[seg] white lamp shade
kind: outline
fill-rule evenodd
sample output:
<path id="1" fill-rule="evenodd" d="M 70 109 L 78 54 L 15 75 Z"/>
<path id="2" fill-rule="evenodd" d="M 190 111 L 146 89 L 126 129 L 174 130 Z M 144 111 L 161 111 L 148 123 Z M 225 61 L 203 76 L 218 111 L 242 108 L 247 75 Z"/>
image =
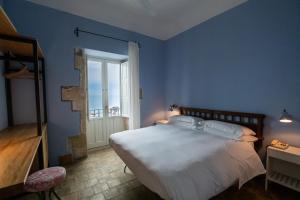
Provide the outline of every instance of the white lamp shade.
<path id="1" fill-rule="evenodd" d="M 286 110 L 284 109 L 280 118 L 279 121 L 283 123 L 292 123 L 293 122 L 292 117 L 288 114 Z"/>

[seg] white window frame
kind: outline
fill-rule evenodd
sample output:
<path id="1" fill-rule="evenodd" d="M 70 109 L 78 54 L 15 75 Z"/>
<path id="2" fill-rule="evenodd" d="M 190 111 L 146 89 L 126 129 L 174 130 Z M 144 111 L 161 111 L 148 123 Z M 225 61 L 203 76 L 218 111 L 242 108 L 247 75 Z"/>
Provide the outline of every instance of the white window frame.
<path id="1" fill-rule="evenodd" d="M 121 94 L 121 107 L 120 105 L 122 116 L 128 118 L 129 118 L 129 113 L 125 114 L 124 112 L 123 114 L 123 108 L 124 102 L 122 100 L 123 95 L 122 91 L 123 93 L 122 87 L 123 89 L 122 84 L 122 64 L 127 62 L 127 67 L 129 67 L 128 64 L 128 60 L 121 60 L 120 63 L 120 78 L 121 82 L 120 80 L 121 86 L 121 90 L 120 88 Z M 129 84 L 128 82 L 128 86 L 129 88 Z M 128 78 L 129 80 L 129 77 L 127 77 Z M 128 72 L 127 75 L 128 76 Z M 127 97 L 129 98 L 129 96 Z M 129 101 L 129 99 L 127 100 Z M 129 105 L 128 106 L 129 108 Z"/>
<path id="2" fill-rule="evenodd" d="M 121 81 L 121 65 L 122 61 L 118 60 L 111 59 L 99 57 L 91 56 L 87 56 L 87 61 L 91 61 L 100 62 L 102 63 L 102 75 L 101 79 L 102 83 L 102 102 L 103 116 L 101 117 L 90 118 L 89 99 L 89 88 L 87 83 L 87 98 L 88 101 L 87 106 L 88 110 L 87 114 L 88 116 L 88 120 L 94 120 L 101 119 L 105 117 L 111 118 L 116 117 L 122 117 L 122 104 L 121 100 L 122 96 L 122 91 L 121 86 L 122 88 Z M 118 64 L 119 64 L 120 68 L 119 78 L 120 82 L 120 115 L 118 116 L 109 116 L 109 112 L 108 111 L 109 107 L 108 103 L 108 80 L 107 63 Z M 88 70 L 87 71 L 87 81 L 88 83 Z M 87 67 L 88 68 L 88 64 Z"/>

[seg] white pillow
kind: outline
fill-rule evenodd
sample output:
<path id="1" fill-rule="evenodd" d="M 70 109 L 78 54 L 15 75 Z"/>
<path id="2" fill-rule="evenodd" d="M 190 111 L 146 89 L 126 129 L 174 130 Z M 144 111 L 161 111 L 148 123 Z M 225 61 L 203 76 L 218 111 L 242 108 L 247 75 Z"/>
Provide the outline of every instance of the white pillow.
<path id="1" fill-rule="evenodd" d="M 210 134 L 216 135 L 222 137 L 234 140 L 248 142 L 255 142 L 259 139 L 254 136 L 250 135 L 245 135 L 238 137 L 227 132 L 225 132 L 221 130 L 216 129 L 207 127 L 206 128 L 205 126 L 204 131 Z"/>
<path id="2" fill-rule="evenodd" d="M 243 135 L 245 136 L 241 136 L 239 139 L 239 141 L 251 142 L 255 142 L 259 139 L 257 137 L 250 135 Z"/>
<path id="3" fill-rule="evenodd" d="M 208 120 L 206 121 L 205 122 L 205 126 L 217 129 L 222 130 L 226 132 L 234 132 L 238 135 L 256 135 L 256 133 L 250 129 L 246 127 L 236 124 L 230 123 L 214 120 Z"/>
<path id="4" fill-rule="evenodd" d="M 196 127 L 201 126 L 205 126 L 204 125 L 205 120 L 203 118 L 197 117 L 193 117 L 194 121 L 195 128 Z"/>
<path id="5" fill-rule="evenodd" d="M 202 119 L 198 121 L 195 126 L 196 129 L 199 130 L 203 131 L 205 123 L 205 119 L 204 121 L 201 117 L 200 119 Z"/>
<path id="6" fill-rule="evenodd" d="M 240 137 L 237 137 L 234 135 L 227 132 L 224 132 L 224 131 L 209 127 L 205 126 L 204 125 L 203 131 L 207 133 L 215 135 L 226 138 L 231 139 L 237 139 Z"/>
<path id="7" fill-rule="evenodd" d="M 195 128 L 199 121 L 203 121 L 203 119 L 201 118 L 189 116 L 181 115 L 177 115 L 169 117 L 169 122 L 170 124 L 174 124 L 176 125 L 188 127 Z"/>
<path id="8" fill-rule="evenodd" d="M 169 117 L 169 122 L 171 123 L 182 122 L 191 123 L 193 124 L 194 122 L 194 118 L 190 116 L 178 115 L 173 116 Z"/>
<path id="9" fill-rule="evenodd" d="M 213 120 L 207 120 L 209 121 L 205 121 L 204 127 L 204 131 L 217 135 L 227 137 L 225 138 L 238 139 L 242 136 L 244 136 L 253 135 L 251 136 L 257 135 L 252 130 L 246 127 L 241 126 L 236 124 L 229 123 Z"/>

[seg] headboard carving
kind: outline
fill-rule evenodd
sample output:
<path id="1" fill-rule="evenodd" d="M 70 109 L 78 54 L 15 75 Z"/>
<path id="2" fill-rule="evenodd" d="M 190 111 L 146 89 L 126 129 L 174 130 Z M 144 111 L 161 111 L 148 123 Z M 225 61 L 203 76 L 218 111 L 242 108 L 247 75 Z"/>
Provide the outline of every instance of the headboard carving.
<path id="1" fill-rule="evenodd" d="M 247 127 L 254 131 L 257 135 L 256 136 L 259 140 L 263 140 L 263 129 L 264 125 L 263 120 L 264 122 L 265 115 L 261 114 L 251 113 L 235 112 L 229 111 L 225 111 L 206 109 L 196 108 L 180 107 L 180 114 L 189 116 L 200 117 L 206 120 L 215 120 L 237 124 Z"/>

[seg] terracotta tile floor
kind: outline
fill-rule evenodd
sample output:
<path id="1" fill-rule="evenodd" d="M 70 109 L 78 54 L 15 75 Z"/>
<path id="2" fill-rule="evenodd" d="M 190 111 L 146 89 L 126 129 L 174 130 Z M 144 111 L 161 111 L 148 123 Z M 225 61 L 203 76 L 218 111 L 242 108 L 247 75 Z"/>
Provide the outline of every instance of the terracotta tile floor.
<path id="1" fill-rule="evenodd" d="M 150 191 L 139 183 L 129 169 L 125 175 L 123 172 L 124 165 L 120 158 L 116 155 L 112 149 L 105 149 L 90 153 L 88 158 L 77 162 L 67 167 L 67 177 L 65 182 L 61 186 L 56 189 L 57 193 L 65 200 L 135 200 L 161 200 L 158 196 Z M 264 190 L 264 178 L 260 177 L 253 180 L 248 183 L 239 190 L 233 186 L 213 199 L 216 200 L 226 200 L 230 199 L 237 200 L 279 200 L 300 199 L 300 195 L 298 193 L 275 184 L 270 184 L 270 191 L 266 192 Z M 16 199 L 17 200 L 33 200 L 38 198 L 34 195 L 30 194 Z"/>

